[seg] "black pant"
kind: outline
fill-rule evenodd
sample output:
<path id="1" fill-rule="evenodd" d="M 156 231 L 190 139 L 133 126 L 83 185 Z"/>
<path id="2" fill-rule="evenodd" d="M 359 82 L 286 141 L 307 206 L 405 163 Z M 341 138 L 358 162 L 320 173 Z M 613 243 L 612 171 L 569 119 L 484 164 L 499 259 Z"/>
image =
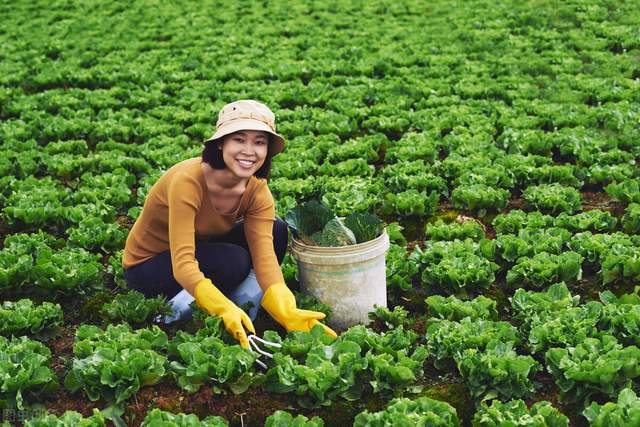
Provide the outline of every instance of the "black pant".
<path id="1" fill-rule="evenodd" d="M 252 263 L 248 245 L 245 238 L 243 222 L 239 222 L 225 235 L 214 237 L 203 243 L 196 243 L 195 254 L 200 270 L 225 294 L 238 286 L 246 277 L 252 267 Z M 149 299 L 160 295 L 171 299 L 184 288 L 175 279 L 173 274 L 170 251 L 165 251 L 142 263 L 124 270 L 124 276 L 130 288 L 140 291 Z M 288 242 L 288 231 L 286 223 L 277 217 L 273 227 L 274 248 L 279 264 L 283 262 Z"/>

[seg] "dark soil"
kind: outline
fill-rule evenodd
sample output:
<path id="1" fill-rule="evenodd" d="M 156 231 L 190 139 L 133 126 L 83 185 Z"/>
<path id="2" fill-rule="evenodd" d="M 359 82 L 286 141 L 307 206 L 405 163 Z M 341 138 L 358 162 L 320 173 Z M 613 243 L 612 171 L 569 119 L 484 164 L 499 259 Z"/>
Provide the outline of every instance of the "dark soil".
<path id="1" fill-rule="evenodd" d="M 116 216 L 116 220 L 119 225 L 128 229 L 131 229 L 135 221 L 128 216 L 126 215 Z"/>
<path id="2" fill-rule="evenodd" d="M 613 215 L 618 217 L 623 215 L 626 208 L 626 204 L 615 201 L 609 194 L 602 192 L 583 192 L 582 195 L 583 199 L 582 206 L 585 211 L 597 209 L 608 211 Z"/>
<path id="3" fill-rule="evenodd" d="M 174 413 L 192 413 L 201 418 L 211 415 L 218 415 L 227 419 L 231 426 L 263 426 L 266 418 L 277 410 L 286 410 L 296 414 L 302 414 L 308 417 L 319 416 L 337 426 L 351 426 L 357 413 L 367 410 L 371 412 L 382 410 L 394 396 L 368 395 L 356 401 L 336 400 L 330 406 L 310 409 L 302 408 L 294 395 L 270 393 L 265 390 L 263 386 L 256 386 L 237 396 L 230 393 L 216 393 L 212 387 L 204 386 L 192 394 L 188 394 L 175 385 L 172 380 L 166 379 L 155 386 L 142 388 L 124 404 L 125 413 L 122 418 L 128 426 L 139 427 L 149 410 L 156 408 Z M 407 394 L 413 398 L 423 396 L 433 397 L 451 403 L 461 415 L 472 408 L 472 402 L 460 382 L 446 383 L 432 367 L 431 373 L 427 373 L 423 382 L 417 385 L 417 394 Z M 60 416 L 67 410 L 74 410 L 86 416 L 92 415 L 92 408 L 103 408 L 109 405 L 103 401 L 91 402 L 82 393 L 70 394 L 62 386 L 56 394 L 43 402 L 49 411 Z"/>

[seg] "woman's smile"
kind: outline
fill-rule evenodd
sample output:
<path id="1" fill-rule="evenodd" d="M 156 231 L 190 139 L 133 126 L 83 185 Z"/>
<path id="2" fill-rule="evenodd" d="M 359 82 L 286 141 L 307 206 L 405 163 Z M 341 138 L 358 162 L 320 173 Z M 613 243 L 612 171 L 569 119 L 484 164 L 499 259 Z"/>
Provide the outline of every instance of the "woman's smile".
<path id="1" fill-rule="evenodd" d="M 239 163 L 241 167 L 248 169 L 249 169 L 253 168 L 256 162 L 252 160 L 250 160 L 238 159 L 238 163 Z"/>

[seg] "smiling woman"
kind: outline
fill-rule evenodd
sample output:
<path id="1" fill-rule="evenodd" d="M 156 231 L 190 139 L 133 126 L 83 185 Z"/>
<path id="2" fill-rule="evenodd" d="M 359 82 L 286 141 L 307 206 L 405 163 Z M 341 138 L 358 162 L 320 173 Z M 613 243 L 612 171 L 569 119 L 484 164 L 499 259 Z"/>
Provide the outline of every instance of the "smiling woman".
<path id="1" fill-rule="evenodd" d="M 246 188 L 250 176 L 267 179 L 270 171 L 271 163 L 271 156 L 268 152 L 269 136 L 265 131 L 245 130 L 236 132 L 225 136 L 216 141 L 209 142 L 203 152 L 202 170 L 209 190 L 209 196 L 216 211 L 225 213 L 234 212 Z"/>
<path id="2" fill-rule="evenodd" d="M 264 104 L 251 100 L 241 100 L 225 105 L 220 111 L 214 135 L 206 141 L 202 156 L 180 162 L 165 172 L 148 193 L 142 212 L 127 238 L 123 259 L 125 277 L 131 288 L 141 291 L 148 297 L 161 295 L 171 299 L 175 314 L 164 319 L 169 322 L 190 314 L 188 304 L 193 300 L 208 313 L 222 317 L 226 328 L 245 348 L 249 346 L 245 329 L 255 334 L 252 322 L 260 305 L 279 323 L 288 330 L 309 330 L 325 317 L 323 313 L 297 309 L 294 295 L 286 286 L 280 267 L 287 249 L 288 231 L 286 224 L 275 216 L 275 205 L 267 184 L 272 158 L 284 149 L 284 140 L 275 130 L 275 115 Z M 254 303 L 248 314 L 237 306 L 248 302 Z M 326 333 L 335 337 L 335 332 L 325 326 Z"/>

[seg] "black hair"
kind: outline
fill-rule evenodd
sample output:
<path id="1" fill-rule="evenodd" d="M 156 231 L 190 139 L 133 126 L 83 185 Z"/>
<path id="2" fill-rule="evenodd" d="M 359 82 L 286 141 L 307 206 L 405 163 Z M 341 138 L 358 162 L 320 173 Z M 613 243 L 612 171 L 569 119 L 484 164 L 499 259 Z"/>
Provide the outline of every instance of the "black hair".
<path id="1" fill-rule="evenodd" d="M 222 141 L 221 137 L 206 143 L 202 153 L 202 160 L 214 169 L 225 169 L 227 166 L 224 161 L 222 152 L 218 147 Z M 269 149 L 263 165 L 253 174 L 258 178 L 269 179 L 272 162 L 272 156 Z M 268 133 L 267 132 L 269 148 L 274 144 L 274 136 Z"/>

